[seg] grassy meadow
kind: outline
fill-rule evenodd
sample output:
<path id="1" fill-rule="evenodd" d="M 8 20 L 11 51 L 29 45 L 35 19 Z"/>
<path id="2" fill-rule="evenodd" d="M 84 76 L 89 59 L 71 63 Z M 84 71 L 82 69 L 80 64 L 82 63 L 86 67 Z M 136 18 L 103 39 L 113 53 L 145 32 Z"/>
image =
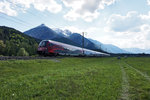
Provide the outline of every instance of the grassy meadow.
<path id="1" fill-rule="evenodd" d="M 41 100 L 45 99 L 50 100 L 150 100 L 150 62 L 150 58 L 123 58 L 119 60 L 115 58 L 63 58 L 59 59 L 55 59 L 43 60 L 16 60 L 0 61 L 0 100 L 23 100 L 32 99 Z"/>

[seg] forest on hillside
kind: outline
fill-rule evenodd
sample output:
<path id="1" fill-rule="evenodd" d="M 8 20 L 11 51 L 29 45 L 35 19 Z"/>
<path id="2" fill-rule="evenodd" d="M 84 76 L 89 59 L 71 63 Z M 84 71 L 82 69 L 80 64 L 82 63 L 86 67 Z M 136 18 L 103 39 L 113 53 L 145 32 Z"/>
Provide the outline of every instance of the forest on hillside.
<path id="1" fill-rule="evenodd" d="M 35 55 L 37 50 L 38 44 L 41 41 L 39 40 L 38 40 L 29 36 L 28 36 L 21 32 L 12 28 L 7 27 L 3 26 L 0 26 L 0 55 L 7 56 L 20 56 Z M 26 54 L 21 54 L 21 53 L 25 53 Z"/>

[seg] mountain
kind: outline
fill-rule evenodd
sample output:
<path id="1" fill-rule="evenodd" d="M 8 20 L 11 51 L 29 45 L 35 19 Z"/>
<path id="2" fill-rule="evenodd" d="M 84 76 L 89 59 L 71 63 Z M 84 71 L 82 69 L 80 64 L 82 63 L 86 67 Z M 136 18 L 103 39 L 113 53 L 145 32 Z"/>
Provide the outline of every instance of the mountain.
<path id="1" fill-rule="evenodd" d="M 46 39 L 52 39 L 57 37 L 58 37 L 58 38 L 62 36 L 60 36 L 54 31 L 48 27 L 43 24 L 41 24 L 41 25 L 29 30 L 24 32 L 26 34 L 32 37 L 43 40 Z"/>
<path id="2" fill-rule="evenodd" d="M 38 43 L 41 41 L 37 39 L 36 39 L 24 34 L 21 32 L 15 29 L 9 27 L 1 26 L 0 27 L 0 55 L 10 56 L 12 55 L 16 56 L 18 52 L 21 48 L 23 48 L 30 54 L 28 55 L 32 55 L 36 54 L 36 49 L 37 51 Z"/>
<path id="3" fill-rule="evenodd" d="M 81 46 L 76 43 L 72 41 L 64 36 L 62 36 L 64 35 L 60 33 L 62 32 L 59 32 L 61 30 L 58 30 L 59 34 L 58 32 L 57 34 L 55 31 L 43 24 L 41 24 L 41 25 L 36 27 L 24 32 L 26 34 L 32 37 L 43 40 L 54 40 L 59 42 L 66 43 L 72 45 L 79 46 Z"/>
<path id="4" fill-rule="evenodd" d="M 129 52 L 124 50 L 118 47 L 111 44 L 104 44 L 98 41 L 92 39 L 88 39 L 92 42 L 95 43 L 96 46 L 104 51 L 108 52 L 109 53 L 116 53 L 114 54 L 119 53 L 131 53 Z"/>
<path id="5" fill-rule="evenodd" d="M 138 54 L 139 53 L 143 53 L 150 54 L 150 49 L 145 49 L 133 48 L 125 48 L 123 49 L 132 53 Z"/>

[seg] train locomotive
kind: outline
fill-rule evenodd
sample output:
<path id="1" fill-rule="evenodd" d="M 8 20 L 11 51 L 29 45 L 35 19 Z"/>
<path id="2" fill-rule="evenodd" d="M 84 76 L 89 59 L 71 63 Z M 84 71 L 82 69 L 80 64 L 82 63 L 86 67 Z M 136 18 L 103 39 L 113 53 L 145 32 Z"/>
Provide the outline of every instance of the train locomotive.
<path id="1" fill-rule="evenodd" d="M 109 54 L 104 53 L 91 50 L 83 48 L 77 47 L 78 46 L 74 46 L 67 44 L 63 43 L 50 40 L 44 40 L 40 42 L 38 48 L 37 52 L 39 55 L 48 56 L 54 56 L 61 55 L 76 56 L 109 56 Z"/>

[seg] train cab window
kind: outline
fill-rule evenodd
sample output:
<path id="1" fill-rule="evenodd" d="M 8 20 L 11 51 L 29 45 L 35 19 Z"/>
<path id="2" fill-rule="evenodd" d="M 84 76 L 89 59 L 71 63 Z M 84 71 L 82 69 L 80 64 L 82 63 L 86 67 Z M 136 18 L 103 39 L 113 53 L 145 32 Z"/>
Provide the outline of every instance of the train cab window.
<path id="1" fill-rule="evenodd" d="M 39 46 L 42 47 L 46 47 L 47 41 L 44 41 L 40 42 Z"/>

